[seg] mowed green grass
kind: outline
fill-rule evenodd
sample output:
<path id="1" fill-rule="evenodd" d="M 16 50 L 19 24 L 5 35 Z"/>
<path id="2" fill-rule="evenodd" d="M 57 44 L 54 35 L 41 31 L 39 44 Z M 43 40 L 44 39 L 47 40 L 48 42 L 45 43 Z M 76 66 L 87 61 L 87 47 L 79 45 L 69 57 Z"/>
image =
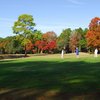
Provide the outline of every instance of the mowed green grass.
<path id="1" fill-rule="evenodd" d="M 100 95 L 99 97 L 100 91 L 100 56 L 99 56 L 96 58 L 92 57 L 94 56 L 92 55 L 81 53 L 79 58 L 76 58 L 75 54 L 66 54 L 64 55 L 64 59 L 61 59 L 60 54 L 51 55 L 37 56 L 36 55 L 26 58 L 13 59 L 1 60 L 0 63 L 0 100 L 100 100 Z"/>

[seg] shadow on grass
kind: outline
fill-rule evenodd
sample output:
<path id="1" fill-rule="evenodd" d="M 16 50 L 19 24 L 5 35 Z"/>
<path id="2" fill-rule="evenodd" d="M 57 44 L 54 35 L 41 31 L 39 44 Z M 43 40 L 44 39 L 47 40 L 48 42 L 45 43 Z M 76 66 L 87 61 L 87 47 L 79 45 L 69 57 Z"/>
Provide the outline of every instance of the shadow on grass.
<path id="1" fill-rule="evenodd" d="M 19 62 L 15 62 L 8 60 L 10 61 L 0 63 L 0 100 L 99 100 L 100 98 L 100 63 L 89 63 L 81 61 L 77 62 L 72 62 L 66 61 L 62 62 L 52 61 L 40 61 L 42 62 L 36 61 Z"/>

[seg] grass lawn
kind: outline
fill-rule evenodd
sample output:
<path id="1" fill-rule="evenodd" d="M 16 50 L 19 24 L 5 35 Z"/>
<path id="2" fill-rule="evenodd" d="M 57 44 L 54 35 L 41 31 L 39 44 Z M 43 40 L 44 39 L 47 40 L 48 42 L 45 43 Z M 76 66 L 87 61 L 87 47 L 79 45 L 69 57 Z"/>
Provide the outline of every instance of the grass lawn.
<path id="1" fill-rule="evenodd" d="M 99 56 L 96 58 L 93 57 L 93 55 L 85 54 L 81 53 L 79 58 L 77 58 L 76 59 L 75 54 L 68 54 L 64 55 L 64 59 L 61 59 L 59 54 L 53 55 L 36 56 L 36 55 L 26 58 L 9 59 L 0 61 L 0 100 L 100 100 L 100 56 Z"/>

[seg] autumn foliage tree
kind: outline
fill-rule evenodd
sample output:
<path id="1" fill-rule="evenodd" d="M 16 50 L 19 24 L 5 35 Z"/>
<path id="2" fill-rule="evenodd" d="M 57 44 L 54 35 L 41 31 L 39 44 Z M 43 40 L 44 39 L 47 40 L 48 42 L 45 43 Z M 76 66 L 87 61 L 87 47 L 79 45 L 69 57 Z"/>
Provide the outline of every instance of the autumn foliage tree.
<path id="1" fill-rule="evenodd" d="M 87 46 L 90 48 L 100 48 L 100 18 L 98 17 L 96 17 L 92 19 L 89 25 L 89 29 L 86 35 L 87 42 Z"/>
<path id="2" fill-rule="evenodd" d="M 57 37 L 56 33 L 52 31 L 49 31 L 43 34 L 40 30 L 38 30 L 34 29 L 35 25 L 33 15 L 23 14 L 19 16 L 17 21 L 15 21 L 13 27 L 12 27 L 14 35 L 15 34 L 17 35 L 15 36 L 11 36 L 4 38 L 0 38 L 0 52 L 1 54 L 6 53 L 19 53 L 23 54 L 24 53 L 26 57 L 27 55 L 27 53 L 55 53 L 55 52 L 57 53 L 61 51 L 63 49 L 68 53 L 72 51 L 73 52 L 75 51 L 75 47 L 77 46 L 81 49 L 79 50 L 86 50 L 87 52 L 86 46 L 94 48 L 95 47 L 100 48 L 100 18 L 96 17 L 92 19 L 89 25 L 89 30 L 87 29 L 83 30 L 82 28 L 77 28 L 79 29 L 72 30 L 69 28 L 62 30 L 61 34 Z M 87 42 L 87 46 L 86 44 Z"/>
<path id="3" fill-rule="evenodd" d="M 42 54 L 45 48 L 46 48 L 47 42 L 42 40 L 37 40 L 39 41 L 36 41 L 34 46 L 38 48 L 37 51 L 38 49 L 38 53 L 41 52 Z"/>
<path id="4" fill-rule="evenodd" d="M 33 49 L 33 44 L 30 40 L 26 45 L 26 51 L 32 51 Z"/>
<path id="5" fill-rule="evenodd" d="M 42 40 L 44 44 L 44 49 L 42 49 L 50 53 L 53 52 L 54 49 L 56 49 L 56 42 L 57 36 L 55 32 L 51 31 L 48 31 L 50 32 L 45 32 L 47 33 L 43 34 Z"/>
<path id="6" fill-rule="evenodd" d="M 51 31 L 47 32 L 43 34 L 43 39 L 47 41 L 48 42 L 49 42 L 53 41 L 57 39 L 57 36 L 55 32 Z"/>
<path id="7" fill-rule="evenodd" d="M 78 29 L 73 30 L 71 34 L 69 43 L 71 51 L 74 52 L 76 47 L 80 47 L 80 43 L 79 45 L 81 38 L 82 40 L 82 35 L 80 31 L 80 28 Z"/>

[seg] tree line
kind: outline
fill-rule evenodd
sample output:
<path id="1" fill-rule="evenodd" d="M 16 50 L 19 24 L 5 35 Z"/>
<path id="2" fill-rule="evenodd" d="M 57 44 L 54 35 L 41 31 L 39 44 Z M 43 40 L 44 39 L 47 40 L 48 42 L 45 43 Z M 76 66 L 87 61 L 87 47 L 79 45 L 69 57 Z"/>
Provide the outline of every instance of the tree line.
<path id="1" fill-rule="evenodd" d="M 15 21 L 13 26 L 12 29 L 14 34 L 17 34 L 14 36 L 9 36 L 5 38 L 0 38 L 0 53 L 3 54 L 15 54 L 17 53 L 22 54 L 24 53 L 26 57 L 27 55 L 27 53 L 57 53 L 61 52 L 62 49 L 64 49 L 66 53 L 73 52 L 75 52 L 75 48 L 78 47 L 80 51 L 85 52 L 93 52 L 94 49 L 97 48 L 99 49 L 100 43 L 100 18 L 98 17 L 93 18 L 90 23 L 88 28 L 83 29 L 79 27 L 79 28 L 72 30 L 71 28 L 67 28 L 63 30 L 62 31 L 60 35 L 58 37 L 57 34 L 53 31 L 49 31 L 45 33 L 43 33 L 39 30 L 34 29 L 35 24 L 34 19 L 32 15 L 24 14 L 23 14 L 19 16 L 17 21 Z"/>

